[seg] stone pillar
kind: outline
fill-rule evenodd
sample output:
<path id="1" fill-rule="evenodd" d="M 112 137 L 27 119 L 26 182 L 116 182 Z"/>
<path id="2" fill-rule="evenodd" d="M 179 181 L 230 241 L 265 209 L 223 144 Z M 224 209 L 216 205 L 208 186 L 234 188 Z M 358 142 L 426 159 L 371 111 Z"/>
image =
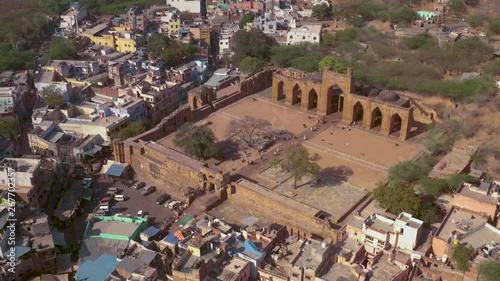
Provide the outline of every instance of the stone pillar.
<path id="1" fill-rule="evenodd" d="M 380 132 L 386 135 L 390 135 L 391 118 L 392 118 L 391 112 L 388 110 L 384 110 L 384 112 L 382 112 L 382 121 L 381 128 Z"/>
<path id="2" fill-rule="evenodd" d="M 119 140 L 114 140 L 113 143 L 113 151 L 115 156 L 115 160 L 121 163 L 125 163 L 126 162 L 125 158 L 124 145 L 123 141 Z"/>
<path id="3" fill-rule="evenodd" d="M 413 122 L 413 108 L 411 108 L 406 117 L 406 119 L 404 115 L 402 118 L 402 121 L 400 135 L 400 139 L 402 140 L 406 140 L 410 137 L 411 129 Z"/>

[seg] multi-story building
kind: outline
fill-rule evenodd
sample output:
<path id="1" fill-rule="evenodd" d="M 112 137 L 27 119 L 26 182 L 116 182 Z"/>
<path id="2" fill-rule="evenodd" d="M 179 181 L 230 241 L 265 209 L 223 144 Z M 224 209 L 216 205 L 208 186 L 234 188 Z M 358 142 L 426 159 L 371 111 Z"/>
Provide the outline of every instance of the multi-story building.
<path id="1" fill-rule="evenodd" d="M 9 179 L 8 168 L 15 170 L 15 193 L 19 195 L 23 200 L 31 206 L 37 208 L 43 207 L 47 202 L 49 192 L 56 173 L 54 173 L 54 164 L 49 160 L 41 159 L 19 158 L 6 158 L 0 161 L 0 187 L 5 190 L 8 188 Z"/>
<path id="2" fill-rule="evenodd" d="M 81 6 L 79 2 L 74 2 L 67 11 L 62 14 L 61 17 L 61 21 L 59 26 L 63 31 L 76 32 L 77 32 L 80 22 L 88 15 L 87 10 L 84 6 Z"/>
<path id="3" fill-rule="evenodd" d="M 88 37 L 94 44 L 101 46 L 108 46 L 118 52 L 125 53 L 136 52 L 138 47 L 140 47 L 144 41 L 144 36 L 141 35 L 134 32 L 126 31 L 119 32 L 108 28 L 108 24 L 100 24 L 96 26 L 89 29 L 82 33 L 82 36 Z"/>
<path id="4" fill-rule="evenodd" d="M 116 102 L 116 105 L 113 107 L 109 107 L 109 111 L 110 110 L 114 116 L 125 117 L 130 117 L 130 122 L 143 121 L 147 121 L 148 116 L 147 111 L 147 107 L 145 101 L 141 99 L 135 98 L 131 98 L 129 99 L 124 99 L 123 102 Z"/>
<path id="5" fill-rule="evenodd" d="M 423 221 L 413 218 L 412 215 L 403 212 L 394 220 L 388 218 L 378 214 L 374 214 L 365 219 L 363 223 L 361 241 L 365 245 L 365 249 L 368 254 L 373 256 L 384 250 L 395 248 L 405 251 L 412 251 L 417 245 L 422 234 L 423 226 Z"/>
<path id="6" fill-rule="evenodd" d="M 189 11 L 192 13 L 199 14 L 201 11 L 201 7 L 202 3 L 206 3 L 206 1 L 200 0 L 166 0 L 166 4 L 172 6 L 170 7 L 174 7 L 180 11 Z"/>
<path id="7" fill-rule="evenodd" d="M 155 124 L 178 108 L 179 104 L 178 90 L 179 86 L 177 83 L 156 81 L 148 80 L 150 81 L 144 80 L 132 89 L 134 96 L 143 99 L 147 106 L 149 119 Z"/>
<path id="8" fill-rule="evenodd" d="M 453 202 L 454 206 L 476 212 L 480 212 L 485 215 L 488 216 L 489 222 L 493 222 L 497 216 L 498 212 L 499 201 L 500 183 L 498 182 L 488 182 L 484 181 L 477 185 L 463 182 L 458 188 L 454 195 Z"/>
<path id="9" fill-rule="evenodd" d="M 128 19 L 128 24 L 132 29 L 134 31 L 138 31 L 142 33 L 147 32 L 149 24 L 149 20 L 148 19 L 147 14 L 138 7 L 131 7 L 128 11 L 127 15 Z"/>
<path id="10" fill-rule="evenodd" d="M 287 34 L 287 45 L 292 45 L 304 43 L 319 44 L 321 39 L 322 25 L 307 25 L 297 26 L 294 18 L 291 23 L 291 27 Z"/>

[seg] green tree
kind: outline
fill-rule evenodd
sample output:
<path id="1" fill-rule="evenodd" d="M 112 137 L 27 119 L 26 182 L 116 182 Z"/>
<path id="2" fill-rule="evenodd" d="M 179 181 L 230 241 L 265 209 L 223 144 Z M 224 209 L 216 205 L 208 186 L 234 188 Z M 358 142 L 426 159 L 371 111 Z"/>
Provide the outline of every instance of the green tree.
<path id="1" fill-rule="evenodd" d="M 146 126 L 142 121 L 138 121 L 130 124 L 130 125 L 123 129 L 118 132 L 116 136 L 117 139 L 124 140 L 129 138 L 134 137 L 146 131 Z"/>
<path id="2" fill-rule="evenodd" d="M 418 49 L 423 47 L 437 45 L 437 41 L 431 36 L 427 33 L 423 33 L 408 37 L 403 39 L 403 44 L 408 48 L 412 50 Z"/>
<path id="3" fill-rule="evenodd" d="M 417 216 L 426 223 L 428 224 L 432 224 L 438 222 L 439 220 L 438 212 L 435 206 L 431 203 L 427 202 L 423 202 L 420 206 L 419 210 L 418 211 Z"/>
<path id="4" fill-rule="evenodd" d="M 474 249 L 470 246 L 464 246 L 460 244 L 457 244 L 454 248 L 451 260 L 456 269 L 457 269 L 462 272 L 466 272 L 468 269 L 470 265 L 470 259 L 473 253 L 474 253 Z"/>
<path id="5" fill-rule="evenodd" d="M 279 168 L 282 164 L 282 159 L 281 159 L 277 157 L 273 157 L 273 159 L 272 157 L 268 163 L 269 167 L 274 169 L 275 174 L 276 172 L 278 167 Z"/>
<path id="6" fill-rule="evenodd" d="M 16 121 L 14 120 L 0 120 L 0 137 L 5 138 L 11 137 L 13 135 L 17 132 L 17 128 Z"/>
<path id="7" fill-rule="evenodd" d="M 147 50 L 154 56 L 159 58 L 162 54 L 164 49 L 168 47 L 170 42 L 169 38 L 159 33 L 155 33 L 151 35 L 147 41 L 146 46 Z"/>
<path id="8" fill-rule="evenodd" d="M 492 281 L 500 280 L 500 263 L 492 261 L 485 261 L 480 264 L 479 271 L 479 273 L 481 278 L 477 280 Z"/>
<path id="9" fill-rule="evenodd" d="M 293 60 L 304 55 L 307 51 L 307 44 L 299 44 L 297 45 L 286 45 L 272 46 L 271 51 L 271 59 L 272 63 L 279 67 L 283 68 L 290 67 L 292 64 Z"/>
<path id="10" fill-rule="evenodd" d="M 325 3 L 321 3 L 323 4 L 315 5 L 313 6 L 312 11 L 312 16 L 317 18 L 319 19 L 323 19 L 331 17 L 333 11 L 331 6 Z"/>
<path id="11" fill-rule="evenodd" d="M 490 33 L 495 34 L 495 35 L 500 34 L 500 18 L 496 18 L 488 21 L 488 29 Z"/>
<path id="12" fill-rule="evenodd" d="M 293 60 L 292 65 L 295 68 L 301 70 L 305 72 L 314 72 L 318 70 L 319 63 L 321 59 L 320 57 L 312 55 L 305 55 L 307 56 L 302 56 L 297 58 Z"/>
<path id="13" fill-rule="evenodd" d="M 234 40 L 234 54 L 232 58 L 234 64 L 238 65 L 246 57 L 252 57 L 261 59 L 267 61 L 270 56 L 271 42 L 270 38 L 266 35 L 259 29 L 251 29 L 250 31 L 242 30 L 237 31 L 233 36 Z"/>
<path id="14" fill-rule="evenodd" d="M 54 85 L 49 85 L 51 86 L 44 87 L 42 90 L 41 96 L 44 100 L 45 104 L 51 108 L 56 108 L 65 104 L 65 102 L 62 94 L 62 90 Z"/>
<path id="15" fill-rule="evenodd" d="M 424 187 L 423 188 L 424 194 L 429 195 L 435 197 L 445 192 L 449 191 L 450 188 L 449 183 L 446 179 L 437 179 L 435 180 L 430 180 L 423 183 Z"/>
<path id="16" fill-rule="evenodd" d="M 448 11 L 451 15 L 456 16 L 462 16 L 466 11 L 466 7 L 463 1 L 461 0 L 449 0 L 448 5 Z"/>
<path id="17" fill-rule="evenodd" d="M 293 178 L 294 182 L 294 188 L 298 187 L 297 186 L 297 181 L 301 180 L 305 176 L 310 176 L 314 177 L 318 175 L 320 171 L 320 168 L 318 164 L 311 161 L 307 149 L 302 146 L 298 146 L 300 147 L 295 148 L 288 152 L 284 163 L 287 168 L 290 172 Z"/>
<path id="18" fill-rule="evenodd" d="M 467 174 L 454 174 L 447 177 L 449 178 L 445 179 L 447 180 L 449 188 L 449 191 L 453 190 L 457 188 L 464 182 L 469 183 L 476 184 L 480 183 L 475 178 Z"/>
<path id="19" fill-rule="evenodd" d="M 246 56 L 241 62 L 240 61 L 239 68 L 243 74 L 253 74 L 259 71 L 264 67 L 265 63 L 262 59 L 253 57 Z"/>
<path id="20" fill-rule="evenodd" d="M 244 29 L 248 23 L 252 23 L 254 21 L 254 17 L 255 17 L 253 13 L 248 13 L 244 15 L 240 21 L 239 26 L 242 29 Z"/>
<path id="21" fill-rule="evenodd" d="M 180 17 L 182 21 L 189 21 L 193 20 L 194 16 L 193 15 L 190 11 L 186 10 L 181 12 Z"/>
<path id="22" fill-rule="evenodd" d="M 491 56 L 493 50 L 490 46 L 482 41 L 476 37 L 472 37 L 459 40 L 448 48 L 446 52 L 445 59 L 445 65 L 449 70 L 459 72 L 469 71 L 475 69 L 472 67 L 481 64 L 488 60 Z"/>
<path id="23" fill-rule="evenodd" d="M 409 161 L 400 162 L 394 166 L 389 169 L 389 179 L 399 181 L 404 181 L 412 183 L 417 181 L 424 177 L 426 177 L 431 167 L 426 164 L 418 162 L 414 162 L 409 160 Z"/>
<path id="24" fill-rule="evenodd" d="M 418 14 L 412 9 L 405 7 L 400 9 L 392 11 L 390 14 L 390 19 L 391 23 L 400 25 L 409 26 L 417 19 L 418 19 Z"/>
<path id="25" fill-rule="evenodd" d="M 211 158 L 216 156 L 218 151 L 215 143 L 217 140 L 213 132 L 207 123 L 206 124 L 199 126 L 189 122 L 181 126 L 177 132 L 175 136 L 174 143 L 177 146 L 182 148 L 187 154 L 200 159 L 206 159 Z"/>
<path id="26" fill-rule="evenodd" d="M 358 16 L 355 16 L 348 19 L 348 23 L 353 27 L 357 28 L 361 28 L 363 26 L 364 22 L 362 17 Z"/>
<path id="27" fill-rule="evenodd" d="M 189 44 L 185 44 L 175 41 L 171 41 L 165 49 L 162 52 L 161 56 L 160 56 L 165 64 L 171 67 L 175 67 L 192 59 L 194 55 L 198 52 L 198 48 L 196 46 Z"/>
<path id="28" fill-rule="evenodd" d="M 58 59 L 62 60 L 71 59 L 76 59 L 78 55 L 77 56 L 77 51 L 75 43 L 72 40 L 63 38 L 58 38 L 51 41 L 50 44 L 47 56 L 45 57 L 48 59 Z"/>
<path id="29" fill-rule="evenodd" d="M 49 14 L 60 14 L 64 12 L 65 10 L 69 8 L 69 1 L 67 0 L 38 0 L 37 3 L 38 8 L 42 11 Z"/>
<path id="30" fill-rule="evenodd" d="M 469 25 L 474 28 L 476 28 L 484 25 L 484 22 L 485 16 L 480 14 L 474 14 L 472 15 L 468 16 L 466 20 Z"/>
<path id="31" fill-rule="evenodd" d="M 347 70 L 347 66 L 342 63 L 338 61 L 332 56 L 325 56 L 319 63 L 319 71 L 323 71 L 325 68 L 329 70 L 332 70 L 336 72 L 345 74 Z"/>
<path id="32" fill-rule="evenodd" d="M 404 181 L 390 181 L 387 185 L 379 184 L 374 191 L 373 194 L 374 199 L 378 202 L 381 207 L 387 209 L 394 214 L 398 214 L 402 212 L 406 212 L 412 214 L 417 214 L 421 206 L 421 202 L 418 197 L 415 193 L 412 185 Z"/>
<path id="33" fill-rule="evenodd" d="M 500 60 L 492 60 L 490 61 L 489 61 L 484 65 L 482 69 L 482 73 L 487 75 L 496 76 L 500 75 Z"/>

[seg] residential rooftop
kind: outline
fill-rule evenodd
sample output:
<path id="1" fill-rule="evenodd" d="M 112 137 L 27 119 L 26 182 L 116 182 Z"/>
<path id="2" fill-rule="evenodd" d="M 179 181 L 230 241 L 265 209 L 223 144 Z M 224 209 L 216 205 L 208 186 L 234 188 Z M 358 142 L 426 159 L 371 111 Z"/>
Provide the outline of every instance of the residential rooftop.
<path id="1" fill-rule="evenodd" d="M 496 192 L 497 184 L 485 182 L 481 182 L 479 186 L 468 183 L 463 182 L 458 189 L 456 193 L 476 200 L 484 203 L 493 204 L 497 204 L 499 200 L 498 201 L 498 196 L 492 196 L 492 192 Z"/>
<path id="2" fill-rule="evenodd" d="M 468 210 L 463 209 L 459 209 L 454 207 L 450 211 L 446 216 L 441 226 L 437 231 L 435 235 L 440 238 L 451 243 L 454 235 L 464 234 L 474 229 L 483 224 L 487 223 L 488 217 L 482 215 Z"/>
<path id="3" fill-rule="evenodd" d="M 29 173 L 33 173 L 40 165 L 41 161 L 40 159 L 18 158 L 6 158 L 0 161 L 0 166 L 6 167 L 10 167 L 14 169 L 18 172 Z"/>
<path id="4" fill-rule="evenodd" d="M 323 256 L 325 252 L 329 250 L 331 243 L 331 239 L 327 239 L 323 242 L 310 239 L 312 240 L 307 240 L 303 242 L 300 248 L 292 262 L 292 266 L 294 266 L 302 268 L 315 269 L 320 266 L 323 261 Z"/>

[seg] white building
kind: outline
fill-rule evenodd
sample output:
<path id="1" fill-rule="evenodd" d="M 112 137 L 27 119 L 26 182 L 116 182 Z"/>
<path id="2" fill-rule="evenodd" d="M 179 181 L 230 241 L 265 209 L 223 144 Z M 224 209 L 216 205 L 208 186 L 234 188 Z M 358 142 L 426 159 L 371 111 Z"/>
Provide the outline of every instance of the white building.
<path id="1" fill-rule="evenodd" d="M 15 86 L 13 87 L 0 87 L 0 114 L 12 113 L 16 107 L 17 105 L 19 113 L 24 111 L 24 105 L 22 101 L 22 93 L 20 93 L 20 88 Z"/>
<path id="2" fill-rule="evenodd" d="M 69 31 L 73 30 L 77 30 L 78 27 L 78 23 L 84 19 L 87 15 L 87 11 L 85 7 L 81 6 L 79 2 L 74 2 L 71 6 L 66 12 L 61 15 L 61 19 L 60 26 L 61 29 Z"/>
<path id="3" fill-rule="evenodd" d="M 293 45 L 302 43 L 306 43 L 319 44 L 321 39 L 322 25 L 304 25 L 297 28 L 295 20 L 292 20 L 291 24 L 291 28 L 287 34 L 287 45 Z"/>
<path id="4" fill-rule="evenodd" d="M 363 222 L 361 242 L 365 244 L 365 249 L 368 254 L 375 255 L 382 250 L 394 248 L 398 247 L 401 250 L 412 251 L 417 245 L 422 233 L 423 225 L 423 221 L 413 218 L 412 215 L 403 212 L 394 220 L 388 218 L 378 214 L 371 215 Z"/>
<path id="5" fill-rule="evenodd" d="M 189 11 L 192 13 L 199 14 L 201 11 L 201 1 L 199 0 L 166 0 L 166 4 L 176 8 L 180 11 Z"/>

